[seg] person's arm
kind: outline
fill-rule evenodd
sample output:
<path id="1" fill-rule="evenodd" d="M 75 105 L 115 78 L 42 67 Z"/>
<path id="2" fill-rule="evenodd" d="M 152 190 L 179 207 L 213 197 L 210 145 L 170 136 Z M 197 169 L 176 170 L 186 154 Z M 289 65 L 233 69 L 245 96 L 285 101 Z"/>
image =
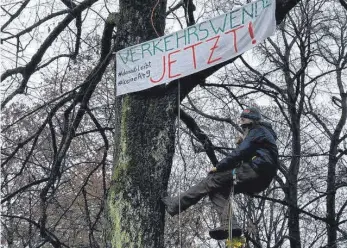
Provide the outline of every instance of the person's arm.
<path id="1" fill-rule="evenodd" d="M 224 171 L 226 170 L 235 168 L 236 166 L 240 161 L 248 159 L 252 157 L 255 153 L 257 147 L 255 141 L 255 139 L 260 135 L 256 133 L 256 129 L 251 129 L 249 133 L 237 148 L 236 148 L 216 165 L 217 171 Z"/>

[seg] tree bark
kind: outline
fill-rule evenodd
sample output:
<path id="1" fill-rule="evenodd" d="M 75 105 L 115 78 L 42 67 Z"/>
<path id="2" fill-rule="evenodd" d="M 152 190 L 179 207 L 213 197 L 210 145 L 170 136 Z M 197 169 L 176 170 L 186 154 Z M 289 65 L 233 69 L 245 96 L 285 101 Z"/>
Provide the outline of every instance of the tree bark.
<path id="1" fill-rule="evenodd" d="M 111 224 L 110 238 L 112 247 L 138 247 L 159 248 L 164 246 L 163 234 L 164 230 L 164 209 L 160 200 L 161 194 L 166 191 L 171 168 L 174 151 L 176 109 L 177 101 L 177 93 L 174 87 L 159 86 L 155 89 L 143 91 L 118 97 L 116 101 L 115 146 L 114 167 L 108 203 L 108 211 Z M 159 1 L 147 0 L 137 1 L 125 0 L 120 2 L 120 18 L 115 42 L 118 50 L 157 37 L 156 31 L 162 36 L 164 30 L 166 1 Z M 152 11 L 155 7 L 152 20 Z"/>

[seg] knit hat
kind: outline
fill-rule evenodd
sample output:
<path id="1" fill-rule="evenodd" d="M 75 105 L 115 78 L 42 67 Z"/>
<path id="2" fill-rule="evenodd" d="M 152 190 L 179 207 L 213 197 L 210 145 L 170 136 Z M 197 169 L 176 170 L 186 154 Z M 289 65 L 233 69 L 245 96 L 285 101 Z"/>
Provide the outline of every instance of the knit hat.
<path id="1" fill-rule="evenodd" d="M 262 118 L 261 115 L 260 111 L 257 108 L 251 107 L 244 109 L 242 113 L 241 112 L 241 117 L 246 118 L 253 120 L 260 120 Z"/>

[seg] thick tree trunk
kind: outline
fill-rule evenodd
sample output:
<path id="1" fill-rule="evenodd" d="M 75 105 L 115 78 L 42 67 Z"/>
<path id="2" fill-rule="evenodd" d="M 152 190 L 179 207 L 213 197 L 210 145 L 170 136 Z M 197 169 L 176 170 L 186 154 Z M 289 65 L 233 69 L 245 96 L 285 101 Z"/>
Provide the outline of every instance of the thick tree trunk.
<path id="1" fill-rule="evenodd" d="M 161 193 L 166 191 L 174 152 L 175 117 L 174 110 L 175 94 L 167 94 L 163 96 L 153 97 L 142 94 L 132 94 L 124 97 L 119 107 L 118 118 L 116 125 L 118 132 L 116 139 L 115 165 L 112 180 L 112 185 L 109 200 L 109 212 L 112 223 L 112 247 L 149 247 L 158 248 L 163 247 L 164 213 L 160 200 Z"/>
<path id="2" fill-rule="evenodd" d="M 157 89 L 135 93 L 117 98 L 117 110 L 115 128 L 116 132 L 115 139 L 115 151 L 113 175 L 108 201 L 108 212 L 111 223 L 110 231 L 111 247 L 122 247 L 126 248 L 137 247 L 160 248 L 164 246 L 163 238 L 164 228 L 164 210 L 160 200 L 161 193 L 166 191 L 174 153 L 176 96 L 177 92 L 172 88 L 157 93 Z M 136 1 L 124 0 L 120 2 L 120 19 L 117 27 L 116 44 L 119 49 L 157 37 L 152 22 L 158 33 L 163 34 L 165 18 L 166 1 L 159 1 L 152 21 L 151 17 L 152 9 L 158 1 L 148 0 Z"/>

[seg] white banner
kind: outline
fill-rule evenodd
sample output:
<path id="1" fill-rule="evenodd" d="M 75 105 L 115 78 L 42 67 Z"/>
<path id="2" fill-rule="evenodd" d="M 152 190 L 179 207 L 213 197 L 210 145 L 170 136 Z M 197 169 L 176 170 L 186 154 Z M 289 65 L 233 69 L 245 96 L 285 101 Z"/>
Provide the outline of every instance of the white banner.
<path id="1" fill-rule="evenodd" d="M 275 15 L 275 0 L 259 0 L 248 4 L 223 15 L 197 24 L 169 35 L 164 36 L 121 50 L 116 53 L 116 87 L 117 95 L 125 94 L 150 88 L 200 71 L 230 59 L 243 53 L 273 34 L 276 26 Z"/>

